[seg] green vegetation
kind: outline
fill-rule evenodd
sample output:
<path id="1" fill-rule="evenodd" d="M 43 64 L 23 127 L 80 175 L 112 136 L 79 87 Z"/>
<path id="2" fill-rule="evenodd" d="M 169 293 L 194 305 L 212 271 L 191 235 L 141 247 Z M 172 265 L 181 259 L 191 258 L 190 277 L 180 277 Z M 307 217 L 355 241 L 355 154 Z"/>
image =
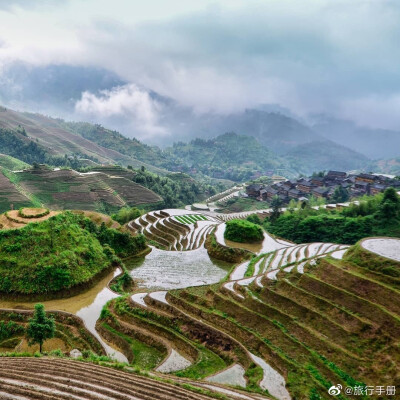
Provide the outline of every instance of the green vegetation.
<path id="1" fill-rule="evenodd" d="M 122 225 L 141 216 L 143 214 L 142 213 L 138 208 L 134 207 L 122 207 L 117 213 L 112 215 L 113 219 L 118 222 Z"/>
<path id="2" fill-rule="evenodd" d="M 43 304 L 36 304 L 34 314 L 30 320 L 27 328 L 26 333 L 30 345 L 35 344 L 39 344 L 39 352 L 42 353 L 42 346 L 45 340 L 53 338 L 55 335 L 55 320 L 51 317 L 47 317 L 45 311 Z"/>
<path id="3" fill-rule="evenodd" d="M 226 364 L 223 359 L 214 353 L 203 346 L 199 346 L 200 351 L 198 361 L 194 364 L 187 368 L 181 371 L 175 373 L 176 376 L 188 378 L 193 379 L 201 379 L 213 374 L 225 368 Z"/>
<path id="4" fill-rule="evenodd" d="M 206 216 L 198 214 L 194 215 L 195 214 L 189 214 L 185 215 L 175 216 L 175 219 L 183 224 L 190 224 L 198 222 L 196 221 L 201 221 L 208 220 Z"/>
<path id="5" fill-rule="evenodd" d="M 163 153 L 169 156 L 172 161 L 183 168 L 184 172 L 192 173 L 198 171 L 211 177 L 227 179 L 238 182 L 242 182 L 250 179 L 256 174 L 264 173 L 267 170 L 274 170 L 278 168 L 282 168 L 284 164 L 282 160 L 268 149 L 262 145 L 252 136 L 239 135 L 235 133 L 227 133 L 210 140 L 196 139 L 188 143 L 179 142 L 174 144 L 172 148 L 167 148 Z"/>
<path id="6" fill-rule="evenodd" d="M 73 288 L 75 286 L 90 282 L 96 275 L 112 265 L 120 264 L 119 256 L 125 256 L 135 254 L 143 250 L 146 246 L 144 237 L 140 235 L 136 237 L 106 227 L 104 223 L 99 227 L 90 220 L 80 215 L 65 212 L 39 223 L 32 223 L 20 229 L 0 231 L 0 291 L 12 294 L 47 294 Z"/>
<path id="7" fill-rule="evenodd" d="M 137 183 L 153 191 L 163 198 L 162 204 L 158 204 L 158 208 L 177 208 L 182 207 L 187 204 L 192 204 L 205 198 L 215 193 L 215 188 L 209 185 L 203 184 L 198 182 L 186 174 L 178 173 L 172 173 L 162 177 L 146 170 L 144 167 L 135 171 L 136 173 L 132 180 Z"/>
<path id="8" fill-rule="evenodd" d="M 43 146 L 39 143 L 27 137 L 26 131 L 13 130 L 0 128 L 0 146 L 2 153 L 18 159 L 19 163 L 11 160 L 2 161 L 1 163 L 5 162 L 4 167 L 10 169 L 19 169 L 18 166 L 25 168 L 26 164 L 43 163 L 55 166 L 63 166 L 77 168 L 81 166 L 77 156 L 73 157 L 61 156 L 55 156 L 50 153 L 49 149 Z M 12 167 L 13 168 L 8 168 L 7 165 Z"/>
<path id="9" fill-rule="evenodd" d="M 16 158 L 7 155 L 1 154 L 0 155 L 0 167 L 13 171 L 17 170 L 21 170 L 29 167 L 29 164 L 26 163 Z"/>
<path id="10" fill-rule="evenodd" d="M 270 219 L 264 220 L 264 227 L 271 233 L 298 243 L 314 242 L 321 241 L 328 242 L 353 244 L 365 237 L 372 236 L 400 236 L 400 200 L 394 188 L 389 188 L 382 194 L 361 199 L 359 206 L 354 204 L 347 208 L 336 211 L 330 211 L 323 209 L 315 210 L 308 206 L 295 210 L 288 211 L 274 220 Z"/>
<path id="11" fill-rule="evenodd" d="M 234 220 L 236 219 L 226 222 L 226 227 L 224 235 L 225 239 L 242 243 L 263 241 L 263 235 L 263 231 L 260 226 L 248 221 L 244 220 Z"/>
<path id="12" fill-rule="evenodd" d="M 262 222 L 259 216 L 257 215 L 259 214 L 253 214 L 249 215 L 246 219 L 248 221 L 254 224 L 261 225 L 262 225 Z"/>
<path id="13" fill-rule="evenodd" d="M 13 336 L 23 334 L 25 331 L 24 327 L 19 324 L 15 322 L 10 320 L 8 321 L 1 320 L 0 323 L 0 342 L 4 342 L 4 341 L 13 337 Z M 1 343 L 1 346 L 4 347 L 4 343 Z"/>

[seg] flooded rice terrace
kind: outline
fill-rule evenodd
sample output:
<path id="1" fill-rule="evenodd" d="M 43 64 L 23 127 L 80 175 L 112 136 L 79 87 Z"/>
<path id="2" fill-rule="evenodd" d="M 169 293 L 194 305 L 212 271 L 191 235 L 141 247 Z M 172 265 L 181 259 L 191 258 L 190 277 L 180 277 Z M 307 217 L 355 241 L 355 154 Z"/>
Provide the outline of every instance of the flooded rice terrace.
<path id="1" fill-rule="evenodd" d="M 206 248 L 202 247 L 196 250 L 186 251 L 166 251 L 153 248 L 151 252 L 144 257 L 133 257 L 124 261 L 132 276 L 138 284 L 138 288 L 146 291 L 163 289 L 168 290 L 215 283 L 219 281 L 226 276 L 232 264 L 209 258 Z M 80 317 L 89 331 L 96 337 L 106 350 L 107 354 L 122 362 L 128 361 L 123 354 L 110 346 L 102 339 L 94 327 L 104 305 L 110 300 L 119 296 L 108 288 L 108 284 L 111 279 L 120 273 L 120 269 L 116 268 L 87 291 L 68 298 L 42 301 L 48 311 L 54 310 L 72 313 Z M 28 301 L 0 299 L 0 308 L 9 309 L 33 309 L 37 301 Z"/>
<path id="2" fill-rule="evenodd" d="M 138 282 L 138 286 L 147 290 L 158 290 L 162 289 L 167 290 L 183 288 L 190 286 L 197 286 L 215 283 L 225 277 L 232 264 L 213 259 L 208 256 L 206 249 L 203 247 L 196 250 L 188 251 L 165 251 L 154 248 L 145 258 L 133 258 L 129 260 L 125 260 L 125 264 L 130 271 L 131 277 Z"/>

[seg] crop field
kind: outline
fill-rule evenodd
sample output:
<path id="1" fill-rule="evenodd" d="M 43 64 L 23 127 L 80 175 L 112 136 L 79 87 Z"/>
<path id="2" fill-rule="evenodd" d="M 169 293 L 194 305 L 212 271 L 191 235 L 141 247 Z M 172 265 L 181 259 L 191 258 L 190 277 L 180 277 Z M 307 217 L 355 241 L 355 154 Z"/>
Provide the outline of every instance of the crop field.
<path id="1" fill-rule="evenodd" d="M 142 233 L 158 247 L 165 250 L 179 251 L 186 250 L 194 250 L 203 246 L 207 236 L 211 232 L 213 228 L 219 221 L 215 218 L 199 214 L 189 214 L 175 215 L 171 216 L 167 211 L 154 211 L 146 214 L 129 223 L 128 226 L 132 231 Z"/>
<path id="2" fill-rule="evenodd" d="M 185 224 L 190 224 L 195 223 L 198 221 L 208 220 L 206 216 L 199 214 L 187 214 L 189 215 L 185 215 L 175 216 L 175 219 L 179 222 Z"/>
<path id="3" fill-rule="evenodd" d="M 43 205 L 52 209 L 76 209 L 100 211 L 105 207 L 116 210 L 125 205 L 133 206 L 146 203 L 157 203 L 162 199 L 152 191 L 121 176 L 111 176 L 104 173 L 90 173 L 82 174 L 72 170 L 32 169 L 14 173 L 9 171 L 6 176 L 0 174 L 0 196 L 0 203 L 5 211 L 11 209 L 10 204 L 14 204 L 14 208 L 33 204 L 37 206 Z"/>
<path id="4" fill-rule="evenodd" d="M 167 371 L 173 376 L 200 379 L 233 387 L 241 386 L 251 392 L 273 396 L 278 399 L 303 398 L 314 396 L 326 397 L 328 388 L 338 383 L 343 386 L 370 385 L 377 381 L 389 386 L 396 374 L 399 355 L 395 349 L 400 337 L 400 307 L 390 299 L 399 295 L 399 280 L 357 266 L 352 259 L 353 247 L 329 243 L 314 243 L 295 245 L 276 240 L 275 250 L 259 254 L 235 267 L 227 279 L 215 284 L 152 292 L 139 292 L 128 298 L 114 299 L 107 307 L 111 316 L 99 322 L 112 327 L 118 336 L 122 326 L 127 327 L 133 332 L 147 332 L 154 342 L 148 345 L 158 348 L 163 347 L 169 355 L 172 348 L 177 367 Z M 386 255 L 394 253 L 393 243 L 387 241 L 384 246 L 366 242 L 359 251 L 367 252 L 369 259 L 376 257 L 366 248 L 373 246 Z M 385 326 L 391 327 L 383 337 L 381 333 Z"/>

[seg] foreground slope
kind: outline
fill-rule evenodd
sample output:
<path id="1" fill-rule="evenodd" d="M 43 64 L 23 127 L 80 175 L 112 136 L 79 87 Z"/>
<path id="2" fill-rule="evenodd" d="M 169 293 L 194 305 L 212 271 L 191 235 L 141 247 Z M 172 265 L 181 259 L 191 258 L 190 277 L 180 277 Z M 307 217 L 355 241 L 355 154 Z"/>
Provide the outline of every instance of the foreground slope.
<path id="1" fill-rule="evenodd" d="M 227 281 L 216 284 L 175 290 L 137 293 L 132 296 L 113 300 L 97 325 L 100 332 L 123 348 L 128 359 L 136 360 L 132 338 L 143 341 L 149 346 L 168 354 L 172 347 L 182 358 L 178 367 L 166 370 L 178 376 L 209 380 L 226 384 L 243 386 L 250 390 L 270 394 L 279 399 L 298 398 L 329 398 L 328 390 L 332 385 L 355 386 L 397 385 L 400 381 L 397 365 L 400 361 L 397 349 L 400 341 L 400 282 L 397 274 L 400 266 L 398 261 L 380 256 L 367 250 L 365 245 L 357 245 L 348 250 L 348 246 L 329 243 L 293 244 L 268 238 L 268 247 L 263 247 L 266 254 L 262 254 L 237 266 Z M 173 250 L 185 244 L 185 239 L 193 237 L 182 218 L 172 218 L 160 211 L 132 222 L 132 228 L 144 231 Z M 184 360 L 191 364 L 188 368 Z"/>
<path id="2" fill-rule="evenodd" d="M 69 360 L 41 358 L 0 358 L 0 397 L 6 399 L 33 399 L 48 400 L 73 399 L 146 400 L 205 400 L 211 398 L 205 395 L 191 392 L 183 388 L 135 374 L 124 372 L 101 366 Z"/>

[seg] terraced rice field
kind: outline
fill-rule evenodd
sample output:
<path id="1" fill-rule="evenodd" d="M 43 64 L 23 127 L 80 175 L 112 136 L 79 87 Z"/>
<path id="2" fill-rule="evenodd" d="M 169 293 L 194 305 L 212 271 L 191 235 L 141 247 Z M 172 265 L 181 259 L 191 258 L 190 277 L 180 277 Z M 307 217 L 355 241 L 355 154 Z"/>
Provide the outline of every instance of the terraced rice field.
<path id="1" fill-rule="evenodd" d="M 360 245 L 365 249 L 378 255 L 387 258 L 392 259 L 396 261 L 400 261 L 400 240 L 393 238 L 370 238 L 372 239 L 363 240 Z"/>
<path id="2" fill-rule="evenodd" d="M 104 287 L 91 304 L 76 309 L 89 330 L 110 355 L 114 351 L 121 361 L 155 374 L 168 374 L 169 379 L 222 393 L 232 399 L 258 400 L 263 398 L 286 399 L 328 398 L 327 389 L 333 385 L 351 386 L 360 385 L 391 385 L 398 377 L 400 330 L 399 279 L 359 267 L 351 259 L 349 246 L 327 243 L 292 244 L 265 234 L 264 242 L 255 250 L 252 258 L 233 267 L 220 265 L 208 257 L 204 244 L 207 235 L 217 226 L 217 240 L 224 245 L 229 245 L 223 238 L 223 219 L 212 213 L 197 213 L 184 210 L 163 210 L 148 213 L 128 224 L 133 232 L 141 232 L 157 246 L 145 258 L 126 260 L 126 264 L 138 284 L 137 292 L 128 296 L 121 297 Z M 146 383 L 146 389 L 142 389 L 142 377 L 112 370 L 112 380 L 92 382 L 90 374 L 99 368 L 101 378 L 104 369 L 92 366 L 83 372 L 85 379 L 72 377 L 68 366 L 59 364 L 53 367 L 51 363 L 73 363 L 65 360 L 31 360 L 48 363 L 50 370 L 60 370 L 70 380 L 68 387 L 58 373 L 47 387 L 27 364 L 26 378 L 0 367 L 0 397 L 19 385 L 20 396 L 30 398 L 24 390 L 31 390 L 36 398 L 68 398 L 68 389 L 77 398 L 151 398 L 202 399 L 200 394 L 178 392 L 163 383 Z M 377 238 L 365 240 L 359 247 L 370 256 L 381 255 L 393 259 L 393 268 L 400 268 L 396 258 L 399 240 Z M 125 377 L 129 375 L 135 384 L 130 388 Z M 23 369 L 14 358 L 17 372 Z M 80 371 L 86 368 L 82 363 Z"/>
<path id="3" fill-rule="evenodd" d="M 171 373 L 177 376 L 191 376 L 195 372 L 197 377 L 229 385 L 254 387 L 249 377 L 258 370 L 256 384 L 261 391 L 267 391 L 277 399 L 304 398 L 313 390 L 324 396 L 331 385 L 339 383 L 343 386 L 356 383 L 372 384 L 377 380 L 388 383 L 396 374 L 399 355 L 395 350 L 400 336 L 400 305 L 390 300 L 398 294 L 397 288 L 388 286 L 386 277 L 366 273 L 356 265 L 329 256 L 335 253 L 346 251 L 347 246 L 328 243 L 314 243 L 283 247 L 268 254 L 262 254 L 236 268 L 226 283 L 159 292 L 153 295 L 142 293 L 127 300 L 116 300 L 109 308 L 118 321 L 129 321 L 132 329 L 144 328 L 166 346 L 170 346 L 186 360 L 192 360 L 191 366 Z M 206 370 L 202 364 L 205 350 L 214 356 L 213 368 Z M 393 329 L 382 337 L 381 329 L 388 323 Z M 379 372 L 383 362 L 389 368 L 386 375 Z"/>
<path id="4" fill-rule="evenodd" d="M 72 209 L 95 210 L 99 202 L 107 203 L 111 207 L 119 208 L 125 205 L 132 206 L 145 203 L 156 203 L 162 199 L 152 191 L 121 176 L 111 176 L 101 172 L 81 173 L 71 170 L 50 170 L 38 169 L 24 171 L 13 173 L 12 177 L 15 181 L 15 187 L 20 188 L 20 192 L 25 194 L 28 199 L 32 198 L 49 208 L 56 209 Z"/>
<path id="5" fill-rule="evenodd" d="M 135 232 L 141 232 L 156 245 L 162 249 L 176 251 L 194 250 L 203 246 L 207 236 L 212 230 L 215 225 L 219 223 L 217 219 L 213 217 L 196 213 L 191 213 L 186 210 L 178 215 L 171 215 L 166 211 L 157 211 L 148 213 L 140 217 L 133 221 L 129 222 L 128 228 Z"/>

